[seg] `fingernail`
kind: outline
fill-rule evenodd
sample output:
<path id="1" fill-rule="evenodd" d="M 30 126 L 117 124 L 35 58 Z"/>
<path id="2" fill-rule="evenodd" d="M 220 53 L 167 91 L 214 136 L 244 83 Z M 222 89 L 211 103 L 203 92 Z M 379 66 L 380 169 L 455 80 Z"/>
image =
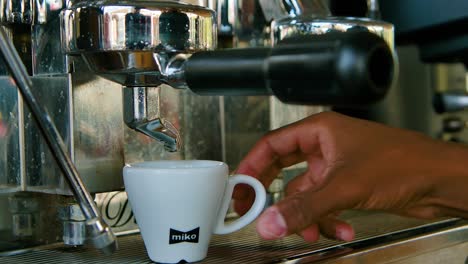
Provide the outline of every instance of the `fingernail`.
<path id="1" fill-rule="evenodd" d="M 339 239 L 343 241 L 350 241 L 354 239 L 354 233 L 349 230 L 342 228 L 337 228 L 336 230 L 336 234 L 335 234 L 337 239 Z"/>
<path id="2" fill-rule="evenodd" d="M 276 239 L 284 237 L 287 233 L 287 229 L 286 222 L 282 216 L 275 207 L 270 207 L 262 214 L 257 223 L 257 230 L 260 236 L 265 239 Z"/>

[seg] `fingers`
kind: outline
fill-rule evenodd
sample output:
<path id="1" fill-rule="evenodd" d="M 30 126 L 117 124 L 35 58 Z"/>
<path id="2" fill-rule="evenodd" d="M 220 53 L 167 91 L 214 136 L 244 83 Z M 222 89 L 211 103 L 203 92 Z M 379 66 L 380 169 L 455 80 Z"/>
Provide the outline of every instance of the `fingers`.
<path id="1" fill-rule="evenodd" d="M 311 243 L 315 242 L 319 239 L 321 234 L 328 238 L 341 240 L 345 241 L 349 241 L 353 240 L 355 235 L 352 226 L 343 221 L 337 219 L 339 212 L 334 212 L 328 216 L 320 218 L 318 221 L 300 232 L 301 237 L 306 241 Z M 311 176 L 311 171 L 306 171 L 306 172 L 298 176 L 288 183 L 287 190 L 287 194 L 290 195 L 308 190 L 317 190 L 322 185 L 314 181 L 315 178 Z"/>
<path id="2" fill-rule="evenodd" d="M 354 228 L 353 230 L 352 226 L 345 222 L 336 218 L 327 216 L 319 220 L 319 224 L 320 232 L 326 237 L 330 239 L 336 239 L 346 241 L 350 241 L 354 239 L 355 235 Z"/>
<path id="3" fill-rule="evenodd" d="M 328 216 L 319 220 L 318 224 L 314 224 L 302 230 L 299 234 L 306 242 L 313 243 L 319 240 L 321 234 L 326 237 L 330 239 L 335 239 L 345 241 L 352 241 L 355 236 L 354 230 L 351 225 L 341 220 L 337 219 L 333 217 Z"/>
<path id="4" fill-rule="evenodd" d="M 361 192 L 359 188 L 353 187 L 354 184 L 347 180 L 340 180 L 344 177 L 340 177 L 338 180 L 334 179 L 324 187 L 317 191 L 312 190 L 308 190 L 293 194 L 287 197 L 273 206 L 267 209 L 259 218 L 257 222 L 257 230 L 260 236 L 265 239 L 277 239 L 291 234 L 298 233 L 312 225 L 318 223 L 325 234 L 331 237 L 337 237 L 344 240 L 348 240 L 354 238 L 354 233 L 349 225 L 341 221 L 328 219 L 330 222 L 320 220 L 336 211 L 353 208 L 361 201 L 365 198 L 365 193 Z"/>
<path id="5" fill-rule="evenodd" d="M 312 225 L 305 229 L 300 232 L 300 235 L 306 242 L 313 243 L 319 240 L 320 236 L 320 232 L 319 227 L 317 224 L 312 224 Z"/>
<path id="6" fill-rule="evenodd" d="M 298 152 L 290 153 L 282 155 L 274 156 L 266 157 L 268 156 L 254 156 L 258 154 L 250 154 L 255 151 L 257 146 L 254 146 L 250 153 L 243 159 L 239 165 L 236 171 L 237 174 L 244 174 L 252 176 L 256 178 L 262 182 L 267 187 L 275 177 L 280 173 L 283 168 L 288 167 L 301 162 L 305 161 L 305 154 Z M 255 158 L 250 158 L 253 156 Z"/>
<path id="7" fill-rule="evenodd" d="M 269 187 L 276 176 L 280 173 L 282 168 L 291 166 L 292 165 L 304 161 L 304 156 L 300 153 L 294 153 L 284 157 L 279 157 L 269 165 L 269 167 L 263 169 L 262 174 L 256 174 L 253 170 L 248 167 L 240 167 L 235 173 L 249 175 L 255 177 L 267 188 Z M 255 193 L 252 188 L 248 185 L 240 184 L 235 187 L 233 194 L 234 204 L 234 209 L 238 214 L 243 215 L 250 207 L 254 201 Z"/>
<path id="8" fill-rule="evenodd" d="M 267 188 L 283 168 L 305 161 L 307 155 L 320 153 L 320 147 L 315 135 L 313 127 L 304 125 L 304 122 L 298 122 L 271 132 L 262 138 L 252 149 L 240 163 L 235 173 L 250 175 L 258 179 Z M 242 213 L 251 203 L 252 190 L 244 186 L 238 186 L 235 190 L 233 196 L 235 200 L 235 207 L 238 213 Z M 307 151 L 304 150 L 306 145 Z"/>
<path id="9" fill-rule="evenodd" d="M 308 170 L 303 173 L 295 177 L 291 180 L 288 183 L 286 187 L 286 194 L 289 195 L 301 192 L 308 190 L 316 190 L 322 185 L 323 179 L 322 177 L 318 176 L 315 175 L 312 171 Z"/>
<path id="10" fill-rule="evenodd" d="M 312 224 L 298 232 L 297 233 L 307 242 L 313 243 L 319 240 L 321 234 L 330 239 L 335 239 L 345 241 L 352 241 L 355 237 L 355 231 L 351 225 L 341 220 L 331 217 L 323 217 L 317 221 L 317 223 Z M 292 233 L 288 229 L 286 221 L 274 208 L 266 210 L 262 217 L 258 220 L 256 228 L 258 233 L 263 239 L 272 240 L 284 237 Z"/>
<path id="11" fill-rule="evenodd" d="M 236 172 L 238 174 L 245 174 L 256 178 L 267 188 L 268 188 L 276 176 L 281 172 L 282 168 L 290 166 L 301 162 L 305 160 L 304 156 L 300 153 L 294 153 L 284 157 L 279 157 L 274 161 L 272 161 L 270 165 L 262 170 L 262 171 L 259 175 L 255 170 L 246 165 L 239 167 Z M 253 190 L 249 186 L 244 184 L 241 184 L 236 186 L 233 194 L 233 198 L 237 200 L 242 200 L 247 198 L 252 195 Z"/>
<path id="12" fill-rule="evenodd" d="M 306 122 L 298 122 L 288 126 L 275 130 L 265 136 L 255 145 L 238 166 L 237 173 L 241 173 L 250 175 L 260 179 L 262 176 L 268 178 L 274 177 L 278 173 L 280 169 L 294 164 L 303 161 L 305 156 L 310 154 L 311 149 L 315 149 L 320 148 L 317 138 L 317 129 L 313 126 Z"/>
<path id="13" fill-rule="evenodd" d="M 287 224 L 284 217 L 281 214 L 276 206 L 272 206 L 265 210 L 259 218 L 257 222 L 256 228 L 258 233 L 263 239 L 270 240 L 281 238 L 287 236 L 289 233 Z"/>

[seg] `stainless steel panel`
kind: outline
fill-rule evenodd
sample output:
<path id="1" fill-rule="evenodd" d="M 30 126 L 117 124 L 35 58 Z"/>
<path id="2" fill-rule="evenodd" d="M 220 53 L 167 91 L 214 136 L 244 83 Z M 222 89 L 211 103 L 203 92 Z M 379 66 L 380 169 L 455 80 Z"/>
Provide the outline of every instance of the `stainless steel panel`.
<path id="1" fill-rule="evenodd" d="M 80 74 L 71 74 L 72 100 L 72 115 L 70 123 L 70 129 L 72 129 L 72 137 L 73 155 L 76 166 L 83 180 L 89 191 L 93 193 L 114 190 L 118 190 L 123 188 L 123 180 L 121 176 L 121 170 L 124 164 L 124 135 L 123 131 L 124 127 L 122 109 L 122 86 L 91 74 L 84 64 L 75 61 L 74 66 Z"/>
<path id="2" fill-rule="evenodd" d="M 4 76 L 0 76 L 0 193 L 5 192 L 12 192 L 21 188 L 21 166 L 23 165 L 22 156 L 23 152 L 20 147 L 20 134 L 23 130 L 21 108 L 21 102 L 19 98 L 18 92 L 11 78 Z"/>
<path id="3" fill-rule="evenodd" d="M 25 168 L 26 190 L 43 189 L 54 190 L 60 188 L 61 174 L 49 149 L 43 138 L 35 119 L 27 107 L 24 108 L 24 115 L 25 141 L 21 147 L 25 149 Z M 69 80 L 67 75 L 52 77 L 36 77 L 32 78 L 35 94 L 41 104 L 51 116 L 57 128 L 69 151 L 71 147 L 71 141 L 69 123 L 71 114 L 70 111 L 70 99 Z"/>
<path id="4" fill-rule="evenodd" d="M 32 67 L 33 75 L 37 76 L 40 75 L 46 75 L 48 76 L 65 74 L 69 72 L 68 66 L 67 64 L 68 60 L 64 55 L 64 53 L 60 45 L 60 26 L 58 17 L 58 13 L 53 15 L 55 16 L 49 17 L 50 21 L 46 24 L 34 25 L 32 29 L 31 51 L 34 56 L 31 67 Z"/>
<path id="5" fill-rule="evenodd" d="M 53 154 L 54 159 L 58 164 L 66 177 L 68 184 L 86 219 L 86 228 L 89 241 L 97 248 L 109 253 L 113 252 L 117 248 L 115 236 L 112 231 L 102 219 L 95 204 L 92 197 L 86 188 L 74 165 L 64 140 L 48 111 L 43 105 L 33 91 L 33 81 L 30 77 L 25 66 L 16 49 L 2 28 L 0 28 L 1 50 L 3 56 L 8 65 L 12 75 L 25 102 L 32 114 L 50 150 Z M 35 221 L 25 221 L 33 230 L 35 225 Z M 14 222 L 23 223 L 24 221 L 15 219 L 15 215 L 13 215 Z M 35 208 L 34 212 L 38 211 L 38 207 L 36 204 Z M 12 204 L 9 209 L 17 207 Z"/>
<path id="6" fill-rule="evenodd" d="M 223 118 L 224 128 L 224 139 L 225 147 L 223 157 L 226 162 L 234 169 L 249 150 L 261 136 L 265 134 L 270 129 L 269 101 L 269 97 L 243 97 L 225 96 L 223 102 L 224 120 Z"/>
<path id="7" fill-rule="evenodd" d="M 124 128 L 125 136 L 124 154 L 126 163 L 149 160 L 172 159 L 208 159 L 221 160 L 222 149 L 223 145 L 221 141 L 221 126 L 220 97 L 211 96 L 205 97 L 199 96 L 194 94 L 189 91 L 176 90 L 164 85 L 161 88 L 161 98 L 160 115 L 173 124 L 179 130 L 182 143 L 182 149 L 178 152 L 172 153 L 165 151 L 162 144 L 140 133 L 128 128 Z"/>
<path id="8" fill-rule="evenodd" d="M 33 12 L 34 0 L 2 0 L 0 3 L 0 24 L 9 23 L 19 23 L 17 24 L 26 23 L 31 23 L 33 19 Z"/>
<path id="9" fill-rule="evenodd" d="M 61 226 L 57 217 L 57 208 L 62 201 L 58 196 L 49 194 L 26 192 L 16 192 L 8 194 L 0 194 L 0 205 L 2 209 L 0 216 L 0 247 L 1 251 L 28 248 L 44 244 L 46 240 L 49 243 L 54 243 L 59 241 L 61 230 Z"/>
<path id="10" fill-rule="evenodd" d="M 82 175 L 84 182 L 91 192 L 98 192 L 121 189 L 124 185 L 120 175 L 123 164 L 123 128 L 121 104 L 121 89 L 119 85 L 84 73 L 71 81 L 69 76 L 65 74 L 32 78 L 37 96 L 43 105 L 52 116 L 62 137 L 68 146 L 78 170 Z M 14 186 L 22 186 L 22 190 L 38 192 L 69 194 L 68 187 L 41 135 L 30 112 L 23 105 L 16 88 L 9 77 L 0 78 L 1 91 L 0 105 L 2 120 L 8 131 L 1 139 L 0 144 L 5 145 L 0 154 L 0 169 L 8 171 L 0 175 L 2 191 L 15 192 Z M 94 82 L 82 81 L 90 77 Z M 75 87 L 72 93 L 71 86 Z M 20 160 L 24 155 L 24 161 Z"/>

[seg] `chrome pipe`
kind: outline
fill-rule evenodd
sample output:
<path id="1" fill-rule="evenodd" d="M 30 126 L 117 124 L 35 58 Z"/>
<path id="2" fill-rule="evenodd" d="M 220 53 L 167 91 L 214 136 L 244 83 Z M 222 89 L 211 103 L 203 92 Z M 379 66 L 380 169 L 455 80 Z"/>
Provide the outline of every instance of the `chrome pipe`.
<path id="1" fill-rule="evenodd" d="M 0 27 L 0 50 L 8 67 L 25 102 L 31 111 L 57 163 L 64 174 L 75 197 L 87 221 L 87 227 L 91 236 L 91 240 L 96 248 L 103 250 L 106 253 L 115 251 L 117 247 L 116 239 L 111 229 L 109 228 L 100 215 L 92 197 L 83 183 L 70 157 L 67 153 L 66 146 L 51 117 L 46 110 L 42 108 L 32 91 L 33 86 L 32 81 L 15 48 L 2 27 Z"/>

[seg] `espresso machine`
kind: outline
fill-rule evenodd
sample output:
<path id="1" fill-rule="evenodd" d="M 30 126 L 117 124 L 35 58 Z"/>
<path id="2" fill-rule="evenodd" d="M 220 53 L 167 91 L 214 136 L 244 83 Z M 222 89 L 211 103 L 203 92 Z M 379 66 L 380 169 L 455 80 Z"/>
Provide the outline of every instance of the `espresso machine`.
<path id="1" fill-rule="evenodd" d="M 3 35 L 0 69 L 0 199 L 4 209 L 0 215 L 0 253 L 7 263 L 36 263 L 43 259 L 49 263 L 72 262 L 148 263 L 141 238 L 124 191 L 121 170 L 125 163 L 162 159 L 208 159 L 225 161 L 233 169 L 254 143 L 266 132 L 321 111 L 334 109 L 348 113 L 365 113 L 366 118 L 405 127 L 403 113 L 395 118 L 389 110 L 402 95 L 398 91 L 405 87 L 406 69 L 423 69 L 435 76 L 442 76 L 427 63 L 452 63 L 460 60 L 468 47 L 463 30 L 451 31 L 456 46 L 436 38 L 420 44 L 421 38 L 412 38 L 414 32 L 428 37 L 428 30 L 440 24 L 451 26 L 467 19 L 463 1 L 457 2 L 459 12 L 435 21 L 430 18 L 419 24 L 400 13 L 401 8 L 413 14 L 417 7 L 403 1 L 318 1 L 254 0 L 150 1 L 146 0 L 62 1 L 0 0 L 0 19 Z M 295 236 L 276 242 L 259 241 L 252 227 L 226 238 L 215 238 L 206 263 L 310 263 L 317 262 L 344 263 L 363 260 L 376 260 L 383 254 L 391 261 L 407 259 L 440 256 L 449 252 L 454 259 L 466 258 L 468 228 L 465 221 L 459 219 L 415 220 L 384 214 L 349 211 L 342 216 L 355 225 L 359 235 L 355 242 L 347 243 L 323 239 L 315 245 L 308 245 Z M 283 171 L 269 188 L 270 204 L 281 198 L 284 184 L 307 166 L 300 163 Z M 398 47 L 407 44 L 417 44 L 414 50 Z M 113 254 L 108 257 L 95 249 Z"/>

